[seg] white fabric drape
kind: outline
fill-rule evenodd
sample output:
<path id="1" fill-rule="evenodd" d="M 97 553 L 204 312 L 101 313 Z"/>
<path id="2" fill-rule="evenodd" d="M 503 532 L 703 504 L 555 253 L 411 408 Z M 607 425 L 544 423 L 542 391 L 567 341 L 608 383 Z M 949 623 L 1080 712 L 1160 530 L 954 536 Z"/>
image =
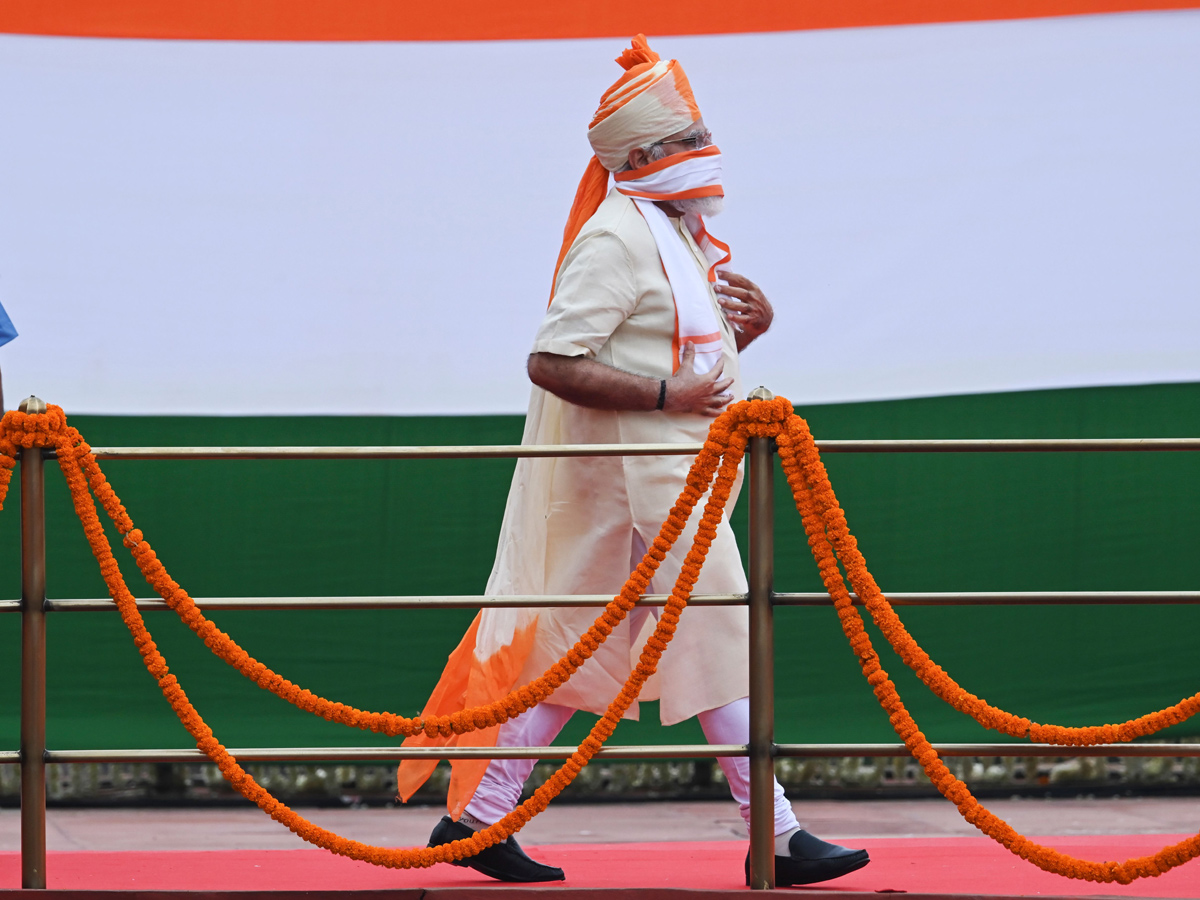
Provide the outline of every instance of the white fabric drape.
<path id="1" fill-rule="evenodd" d="M 722 358 L 722 338 L 708 284 L 698 269 L 694 255 L 676 232 L 667 214 L 650 200 L 634 199 L 635 203 L 647 222 L 658 246 L 660 257 L 674 296 L 677 314 L 677 360 L 681 359 L 688 342 L 695 347 L 694 370 L 698 373 L 708 373 Z"/>
<path id="2" fill-rule="evenodd" d="M 22 335 L 0 349 L 6 398 L 40 395 L 75 413 L 200 415 L 521 413 L 529 397 L 522 356 L 539 321 L 569 199 L 590 151 L 581 121 L 612 74 L 617 41 L 345 43 L 115 40 L 0 35 L 0 197 L 0 299 Z M 778 311 L 771 332 L 745 356 L 746 378 L 802 404 L 1042 388 L 1200 380 L 1200 265 L 1200 138 L 1194 86 L 1200 83 L 1200 9 L 1165 12 L 660 39 L 654 49 L 682 60 L 724 156 L 726 204 L 718 232 L 738 249 L 738 269 L 763 287 Z M 468 122 L 510 122 L 520 128 L 485 128 L 481 141 L 447 140 Z"/>

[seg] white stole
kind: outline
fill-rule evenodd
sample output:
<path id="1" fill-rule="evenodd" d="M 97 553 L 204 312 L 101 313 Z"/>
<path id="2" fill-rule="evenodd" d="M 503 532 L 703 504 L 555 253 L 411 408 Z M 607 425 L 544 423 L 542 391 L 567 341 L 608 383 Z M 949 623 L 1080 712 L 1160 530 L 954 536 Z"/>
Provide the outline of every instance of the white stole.
<path id="1" fill-rule="evenodd" d="M 677 369 L 687 344 L 692 343 L 695 350 L 694 371 L 701 374 L 710 371 L 722 357 L 722 343 L 718 313 L 713 302 L 710 285 L 716 281 L 716 269 L 730 260 L 729 247 L 708 235 L 701 215 L 687 214 L 682 221 L 708 263 L 703 274 L 697 267 L 697 261 L 686 241 L 676 230 L 669 217 L 655 202 L 695 197 L 723 195 L 721 157 L 718 148 L 711 146 L 699 150 L 668 156 L 639 169 L 617 173 L 616 188 L 632 199 L 645 219 L 655 240 L 664 270 L 672 289 L 676 311 L 676 327 L 673 342 L 675 357 L 673 368 Z"/>
<path id="2" fill-rule="evenodd" d="M 694 371 L 699 374 L 707 373 L 721 360 L 723 347 L 718 314 L 713 303 L 709 281 L 715 281 L 716 265 L 729 261 L 729 253 L 718 248 L 704 230 L 701 217 L 692 215 L 684 217 L 684 223 L 709 262 L 709 279 L 705 278 L 697 266 L 696 258 L 684 239 L 673 226 L 668 215 L 651 200 L 634 199 L 648 225 L 655 240 L 665 273 L 671 286 L 676 309 L 676 327 L 673 348 L 676 353 L 676 369 L 688 342 L 695 347 Z"/>

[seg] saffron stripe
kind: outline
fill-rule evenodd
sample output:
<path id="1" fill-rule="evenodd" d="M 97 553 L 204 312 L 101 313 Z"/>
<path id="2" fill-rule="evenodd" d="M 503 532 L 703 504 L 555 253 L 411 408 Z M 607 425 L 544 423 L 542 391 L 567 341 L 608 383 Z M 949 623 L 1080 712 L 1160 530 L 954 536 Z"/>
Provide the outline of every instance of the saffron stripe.
<path id="1" fill-rule="evenodd" d="M 1142 11 L 1198 8 L 1197 0 L 848 0 L 838 4 L 777 0 L 752 0 L 734 5 L 723 0 L 660 0 L 652 5 L 636 0 L 611 0 L 605 4 L 547 3 L 542 0 L 510 0 L 502 5 L 489 0 L 462 0 L 453 4 L 396 3 L 390 0 L 89 0 L 8 0 L 0 6 L 0 33 L 125 38 L 292 41 L 452 41 L 626 37 L 641 31 L 654 36 L 791 31 L 944 22 L 997 20 Z"/>

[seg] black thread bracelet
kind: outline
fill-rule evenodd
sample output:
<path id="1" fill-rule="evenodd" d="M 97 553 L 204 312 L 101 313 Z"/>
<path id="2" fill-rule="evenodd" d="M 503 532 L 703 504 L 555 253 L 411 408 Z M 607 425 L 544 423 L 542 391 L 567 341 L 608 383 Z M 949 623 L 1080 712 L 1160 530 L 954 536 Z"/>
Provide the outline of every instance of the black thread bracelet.
<path id="1" fill-rule="evenodd" d="M 667 383 L 665 379 L 660 379 L 660 389 L 657 402 L 655 409 L 660 411 L 664 409 L 667 389 Z"/>

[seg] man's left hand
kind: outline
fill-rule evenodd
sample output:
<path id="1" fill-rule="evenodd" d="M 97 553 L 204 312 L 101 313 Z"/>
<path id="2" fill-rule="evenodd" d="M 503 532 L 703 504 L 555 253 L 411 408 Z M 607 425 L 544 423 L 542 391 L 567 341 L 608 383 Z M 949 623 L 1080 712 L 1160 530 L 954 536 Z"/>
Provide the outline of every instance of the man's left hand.
<path id="1" fill-rule="evenodd" d="M 770 328 L 773 319 L 773 308 L 759 287 L 747 278 L 739 274 L 726 271 L 718 271 L 718 277 L 727 283 L 717 283 L 713 288 L 719 295 L 718 300 L 728 321 L 735 327 L 739 352 Z"/>

